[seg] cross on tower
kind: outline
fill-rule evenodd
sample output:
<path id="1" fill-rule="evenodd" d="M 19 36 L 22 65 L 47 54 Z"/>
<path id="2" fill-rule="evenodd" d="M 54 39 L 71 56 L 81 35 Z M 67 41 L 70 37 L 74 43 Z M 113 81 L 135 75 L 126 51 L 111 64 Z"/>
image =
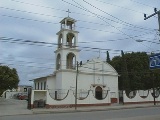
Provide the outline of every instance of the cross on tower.
<path id="1" fill-rule="evenodd" d="M 71 13 L 69 10 L 69 9 L 65 12 L 68 12 L 68 16 L 69 18 L 69 13 Z"/>

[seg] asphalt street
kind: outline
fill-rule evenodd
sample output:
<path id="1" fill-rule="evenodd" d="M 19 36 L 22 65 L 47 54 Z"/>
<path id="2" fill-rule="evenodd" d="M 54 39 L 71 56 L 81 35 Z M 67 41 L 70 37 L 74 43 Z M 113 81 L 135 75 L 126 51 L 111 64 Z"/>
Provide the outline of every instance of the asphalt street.
<path id="1" fill-rule="evenodd" d="M 117 110 L 103 111 L 85 112 L 66 113 L 59 113 L 53 114 L 55 113 L 49 114 L 40 114 L 24 115 L 8 116 L 4 116 L 0 117 L 0 120 L 35 120 L 160 120 L 160 108 L 158 107 L 148 107 L 150 108 L 145 108 L 127 109 Z"/>
<path id="2" fill-rule="evenodd" d="M 10 99 L 6 99 L 0 98 L 0 116 L 8 115 L 23 114 L 32 114 L 32 111 L 28 110 L 27 107 L 27 101 L 26 100 L 22 100 Z"/>
<path id="3" fill-rule="evenodd" d="M 83 120 L 160 120 L 160 107 L 158 104 L 155 106 L 152 104 L 146 104 L 126 105 L 118 105 L 95 107 L 81 107 L 76 111 L 75 112 L 74 108 L 58 109 L 50 109 L 40 108 L 29 110 L 27 108 L 27 101 L 23 100 L 10 99 L 6 99 L 0 98 L 0 120 L 30 120 L 28 119 L 35 120 Z"/>

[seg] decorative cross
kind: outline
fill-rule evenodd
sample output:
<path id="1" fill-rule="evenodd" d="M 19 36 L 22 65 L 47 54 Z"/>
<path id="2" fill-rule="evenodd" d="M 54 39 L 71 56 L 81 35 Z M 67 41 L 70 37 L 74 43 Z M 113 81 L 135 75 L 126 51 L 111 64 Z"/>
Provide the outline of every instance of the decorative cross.
<path id="1" fill-rule="evenodd" d="M 69 9 L 65 12 L 68 12 L 68 16 L 69 18 L 69 13 L 71 13 L 69 10 Z"/>

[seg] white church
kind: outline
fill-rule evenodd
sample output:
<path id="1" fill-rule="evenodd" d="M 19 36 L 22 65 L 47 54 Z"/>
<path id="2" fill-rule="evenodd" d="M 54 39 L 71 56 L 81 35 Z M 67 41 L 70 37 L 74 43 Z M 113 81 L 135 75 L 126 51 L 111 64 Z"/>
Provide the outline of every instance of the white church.
<path id="1" fill-rule="evenodd" d="M 79 61 L 79 54 L 80 50 L 78 48 L 78 32 L 75 28 L 76 20 L 70 17 L 66 17 L 60 21 L 60 26 L 61 24 L 60 30 L 57 34 L 58 38 L 57 43 L 57 49 L 55 52 L 56 63 L 55 70 L 53 74 L 39 78 L 34 79 L 34 89 L 32 90 L 31 101 L 31 105 L 33 109 L 37 107 L 36 101 L 44 101 L 44 106 L 42 106 L 47 108 L 64 107 L 85 106 L 93 106 L 110 105 L 113 103 L 119 103 L 118 84 L 118 74 L 114 68 L 109 64 L 99 58 L 94 58 L 90 60 L 86 60 L 86 62 Z"/>

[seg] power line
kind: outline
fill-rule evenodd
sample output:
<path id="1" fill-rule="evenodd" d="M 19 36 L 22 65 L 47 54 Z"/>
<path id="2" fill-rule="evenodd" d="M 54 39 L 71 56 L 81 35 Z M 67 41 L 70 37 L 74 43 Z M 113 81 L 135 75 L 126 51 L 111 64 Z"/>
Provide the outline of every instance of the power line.
<path id="1" fill-rule="evenodd" d="M 49 17 L 64 18 L 62 17 L 49 15 L 49 14 L 35 13 L 36 12 L 24 11 L 15 9 L 4 7 L 0 7 L 2 10 L 2 8 L 5 9 L 13 11 L 21 12 L 26 13 L 40 15 L 44 16 Z M 23 17 L 17 17 L 9 15 L 1 15 L 4 17 L 18 18 L 19 19 L 28 20 L 38 22 L 48 23 L 53 23 L 47 21 L 41 21 L 32 19 L 28 19 Z M 104 25 L 104 24 L 97 23 L 85 21 L 83 20 L 84 21 L 80 20 L 78 20 L 76 21 L 91 23 L 93 24 Z M 123 23 L 120 23 L 116 21 L 109 19 L 107 20 L 109 20 L 116 23 L 121 24 Z M 140 29 L 146 30 L 150 30 L 146 28 L 141 28 L 137 27 Z M 125 24 L 122 25 L 124 25 L 130 27 L 132 27 Z M 57 24 L 59 23 L 54 23 L 52 24 Z M 124 27 L 123 29 L 125 29 Z"/>
<path id="2" fill-rule="evenodd" d="M 10 38 L 4 37 L 0 37 L 0 39 L 3 43 L 4 40 L 4 42 L 15 43 L 20 42 L 20 44 L 36 45 L 38 44 L 38 46 L 42 46 L 49 45 L 51 45 L 46 47 L 53 47 L 53 45 L 57 45 L 55 46 L 59 45 L 56 43 L 52 43 L 40 41 L 36 41 L 28 40 L 20 39 Z M 87 47 L 83 46 L 84 47 L 80 46 L 76 46 L 81 48 L 84 49 L 99 50 L 114 51 L 122 51 L 120 50 L 115 50 L 111 49 L 99 48 L 95 47 L 97 48 L 92 47 L 88 47 L 87 45 Z M 150 41 L 144 40 L 142 41 L 145 41 L 150 42 L 158 44 L 158 43 Z M 100 42 L 98 43 L 102 42 L 106 42 L 104 41 L 93 41 L 96 42 Z M 82 43 L 86 43 L 87 42 L 80 42 Z M 89 42 L 87 43 L 92 43 L 93 42 Z M 11 41 L 8 41 L 9 40 Z"/>
<path id="3" fill-rule="evenodd" d="M 34 6 L 45 8 L 55 10 L 61 11 L 66 13 L 66 10 L 64 10 L 56 8 L 46 6 L 34 4 L 20 1 L 16 0 L 10 0 L 14 2 L 15 2 L 29 5 Z M 72 13 L 82 15 L 89 16 L 91 15 L 87 15 L 83 13 L 78 13 L 73 11 Z"/>
<path id="4" fill-rule="evenodd" d="M 47 21 L 42 21 L 28 18 L 21 17 L 17 17 L 9 15 L 2 15 L 0 16 L 13 18 L 19 19 L 31 21 L 39 22 L 53 24 L 57 24 L 59 23 L 55 23 Z"/>
<path id="5" fill-rule="evenodd" d="M 138 26 L 131 24 L 118 18 L 110 14 L 105 11 L 104 11 L 97 7 L 93 5 L 85 0 L 83 0 L 84 2 L 96 9 L 110 16 L 119 21 L 121 21 L 121 22 L 134 27 L 138 27 Z M 71 0 L 73 1 L 75 0 Z M 76 1 L 76 3 L 77 3 L 77 2 Z"/>
<path id="6" fill-rule="evenodd" d="M 31 19 L 26 18 L 22 17 L 17 17 L 9 15 L 2 15 L 0 16 L 14 18 L 19 19 L 32 21 L 37 22 L 47 23 L 52 24 L 58 24 L 60 23 L 55 23 L 46 21 L 42 21 Z M 110 31 L 106 31 L 98 29 L 91 28 L 83 27 L 76 27 L 79 28 L 89 30 L 91 30 L 103 32 L 108 32 L 112 34 L 122 34 L 120 33 Z M 150 33 L 152 32 L 146 32 L 146 34 Z M 139 31 L 137 30 L 132 30 L 135 31 Z M 145 29 L 143 30 L 147 30 L 149 29 Z M 140 31 L 138 32 L 142 32 L 144 31 Z M 152 31 L 154 32 L 153 29 Z M 124 27 L 123 29 L 125 29 Z M 127 30 L 129 30 L 128 28 Z M 131 29 L 130 28 L 130 30 L 131 30 Z"/>
<path id="7" fill-rule="evenodd" d="M 137 26 L 122 20 L 104 11 L 95 6 L 88 2 L 84 0 L 83 1 L 91 6 L 104 13 L 114 18 L 115 19 L 116 19 L 121 22 L 124 23 L 123 26 L 124 24 L 128 26 L 128 25 L 134 27 L 135 28 L 144 29 L 144 28 Z M 76 3 L 78 4 L 77 1 Z M 73 1 L 75 0 L 71 0 Z M 117 28 L 117 27 L 116 26 L 116 28 Z"/>
<path id="8" fill-rule="evenodd" d="M 20 44 L 35 45 L 39 44 L 37 45 L 40 46 L 53 47 L 53 45 L 57 45 L 55 46 L 59 45 L 56 43 L 52 43 L 40 41 L 36 41 L 28 40 L 20 39 L 10 38 L 4 37 L 0 37 L 0 40 L 3 42 L 15 43 L 20 42 Z M 117 50 L 109 49 L 101 48 L 95 47 L 97 48 L 85 46 L 76 46 L 79 47 L 83 49 L 96 50 L 114 51 L 117 51 L 115 52 L 120 51 L 122 50 Z M 153 43 L 159 44 L 160 43 L 145 40 L 142 41 Z M 98 43 L 103 42 L 107 42 L 105 41 L 92 41 L 95 42 L 100 42 Z M 86 43 L 87 42 L 80 42 L 82 43 Z M 87 43 L 92 43 L 93 42 L 89 42 Z M 118 39 L 121 40 L 123 39 Z M 10 40 L 12 41 L 7 41 Z M 50 46 L 45 46 L 48 45 Z"/>
<path id="9" fill-rule="evenodd" d="M 40 5 L 33 4 L 19 1 L 15 0 L 10 0 L 12 1 L 21 3 L 25 4 L 32 5 L 40 7 L 47 8 L 51 9 L 58 10 L 65 12 L 67 11 L 65 10 L 63 10 L 51 7 L 48 7 Z M 42 14 L 40 13 L 36 13 L 24 11 L 12 9 L 10 10 L 14 10 L 19 12 L 23 12 L 37 14 L 42 15 L 55 17 L 56 16 Z M 138 26 L 133 25 L 129 23 L 127 23 L 128 25 L 131 25 L 138 28 Z M 71 12 L 76 14 L 80 14 L 82 13 Z M 121 22 L 124 22 L 126 25 L 126 23 L 127 22 L 122 21 Z M 9 9 L 11 8 L 7 8 L 5 9 Z M 86 15 L 85 13 L 86 16 L 90 16 L 88 15 Z M 63 17 L 58 17 L 61 18 Z M 122 23 L 119 23 L 119 25 L 120 24 Z M 2 8 L 4 8 L 3 6 Z M 110 20 L 109 18 L 108 20 Z M 112 19 L 111 21 L 113 21 Z M 115 20 L 114 22 L 116 22 Z M 63 1 L 64 0 L 62 0 L 62 1 Z M 106 17 L 106 19 L 107 19 L 107 18 Z M 146 29 L 146 28 L 145 27 L 145 29 Z M 84 14 L 83 14 L 83 15 L 84 15 Z"/>
<path id="10" fill-rule="evenodd" d="M 145 13 L 138 11 L 128 8 L 121 6 L 109 3 L 99 0 L 94 0 L 96 1 L 107 4 L 113 6 L 123 9 L 127 10 L 138 13 L 143 14 Z"/>
<path id="11" fill-rule="evenodd" d="M 9 59 L 4 59 L 7 61 L 13 62 L 17 62 L 21 64 L 21 63 L 32 64 L 39 64 L 44 65 L 42 64 L 47 65 L 56 65 L 52 63 L 47 64 L 49 63 L 48 62 L 46 63 L 39 62 L 35 61 L 37 62 L 29 61 L 25 61 L 19 60 L 15 60 L 11 59 L 13 60 Z M 1 60 L 3 60 L 2 58 Z"/>
<path id="12" fill-rule="evenodd" d="M 41 13 L 37 13 L 28 11 L 24 11 L 10 8 L 4 7 L 0 7 L 1 8 L 14 11 L 27 13 L 36 14 L 45 16 L 49 17 L 53 17 L 62 18 L 62 17 L 55 16 L 43 14 Z M 53 22 L 42 21 L 30 19 L 25 18 L 17 17 L 7 15 L 3 15 L 1 16 L 8 17 L 17 18 L 26 20 L 30 20 L 40 22 L 48 23 L 52 23 Z M 115 22 L 119 24 L 121 24 L 123 23 L 120 23 L 116 21 L 109 19 L 107 19 L 113 22 Z M 139 29 L 147 30 L 149 29 L 143 28 L 139 28 L 138 26 Z M 129 26 L 125 24 L 124 24 L 123 25 Z M 93 24 L 97 24 L 99 23 L 95 23 Z M 60 10 L 62 11 L 63 11 L 65 10 Z M 77 20 L 80 21 L 82 20 Z M 91 23 L 91 22 L 87 22 L 90 23 Z M 56 24 L 58 23 L 53 23 Z M 57 9 L 59 10 L 61 9 Z M 54 9 L 54 8 L 53 7 L 53 9 Z M 88 15 L 87 14 L 87 16 L 88 16 Z M 84 22 L 84 21 L 83 20 L 83 22 Z M 86 22 L 86 21 L 85 20 L 85 22 Z M 93 23 L 94 22 L 92 22 L 92 23 Z M 130 25 L 130 27 L 131 27 L 131 26 Z"/>
<path id="13" fill-rule="evenodd" d="M 34 58 L 35 56 L 34 57 L 22 56 L 16 55 L 16 57 L 25 58 L 33 59 L 37 59 L 50 60 L 55 60 L 53 59 L 46 58 L 38 57 Z M 11 54 L 7 55 L 12 57 L 14 55 Z M 2 56 L 3 54 L 4 53 L 0 53 Z M 6 53 L 5 54 L 6 56 Z"/>
<path id="14" fill-rule="evenodd" d="M 103 17 L 97 14 L 92 12 L 85 8 L 81 5 L 75 1 L 73 0 L 72 1 L 74 2 L 80 6 L 82 6 L 77 8 L 79 8 L 90 13 L 94 15 L 98 18 L 100 19 L 114 28 L 126 36 L 127 36 L 134 40 L 134 38 L 133 38 L 129 35 L 120 30 L 114 26 L 104 20 L 105 17 Z M 64 0 L 61 1 L 67 2 L 65 3 L 75 6 L 76 7 L 78 7 Z M 97 8 L 99 11 L 100 9 L 87 2 L 87 3 L 93 7 Z M 141 43 L 143 45 L 149 48 L 150 47 Z M 86 0 L 82 0 L 84 1 Z M 105 13 L 106 13 L 106 12 L 105 11 Z M 111 16 L 112 16 L 112 15 L 111 14 Z M 113 15 L 113 17 L 114 17 L 114 16 Z M 118 19 L 118 18 L 117 17 L 117 19 Z"/>
<path id="15" fill-rule="evenodd" d="M 129 0 L 135 3 L 143 5 L 148 7 L 155 8 L 155 7 L 149 5 L 139 2 L 138 2 L 134 0 Z"/>
<path id="16" fill-rule="evenodd" d="M 66 3 L 76 7 L 90 13 L 94 15 L 100 19 L 104 21 L 104 19 L 107 19 L 108 21 L 108 18 L 101 16 L 92 12 L 85 8 L 81 5 L 73 0 L 71 0 L 80 6 L 82 7 L 79 7 L 75 5 L 64 0 L 61 1 L 67 2 Z M 109 14 L 105 12 L 107 14 L 111 16 L 113 16 L 113 18 L 115 18 L 120 21 L 121 21 L 121 23 L 117 22 L 115 22 L 120 24 L 125 23 L 122 25 L 130 26 L 134 26 L 134 28 L 144 29 L 144 28 L 137 26 L 134 25 L 121 20 L 118 18 L 114 17 L 114 16 Z M 109 24 L 111 27 L 111 24 L 110 23 L 106 23 Z M 147 29 L 146 27 L 145 29 Z M 93 6 L 93 5 L 92 4 L 92 6 Z M 105 20 L 105 22 L 106 22 L 106 21 Z"/>
<path id="17" fill-rule="evenodd" d="M 63 10 L 51 7 L 39 5 L 34 4 L 30 3 L 23 2 L 16 0 L 10 0 L 12 1 L 25 4 L 31 5 L 39 7 L 47 8 L 51 9 L 58 10 L 65 12 L 67 11 L 65 10 Z M 73 11 L 72 13 L 78 14 L 82 14 L 83 13 L 78 13 Z M 83 15 L 87 16 L 91 16 L 89 15 L 83 14 Z M 51 16 L 53 15 L 48 15 Z M 76 7 L 78 7 L 77 5 Z M 109 18 L 108 20 L 110 20 Z M 128 24 L 130 24 L 129 22 Z M 62 0 L 62 1 L 63 1 L 64 0 Z M 18 11 L 19 11 L 19 10 L 18 9 Z M 35 14 L 36 14 L 36 13 L 35 12 Z M 106 19 L 107 19 L 107 18 L 106 17 Z M 134 26 L 135 26 L 135 25 L 134 24 Z"/>
<path id="18" fill-rule="evenodd" d="M 34 68 L 43 68 L 47 69 L 45 68 L 49 69 L 53 69 L 54 68 L 45 67 L 41 67 L 37 66 L 33 65 L 35 66 L 30 65 L 18 64 L 14 65 L 16 64 L 8 63 L 10 64 L 7 63 L 7 65 L 18 66 L 33 67 Z M 1 64 L 6 64 L 5 62 Z"/>

